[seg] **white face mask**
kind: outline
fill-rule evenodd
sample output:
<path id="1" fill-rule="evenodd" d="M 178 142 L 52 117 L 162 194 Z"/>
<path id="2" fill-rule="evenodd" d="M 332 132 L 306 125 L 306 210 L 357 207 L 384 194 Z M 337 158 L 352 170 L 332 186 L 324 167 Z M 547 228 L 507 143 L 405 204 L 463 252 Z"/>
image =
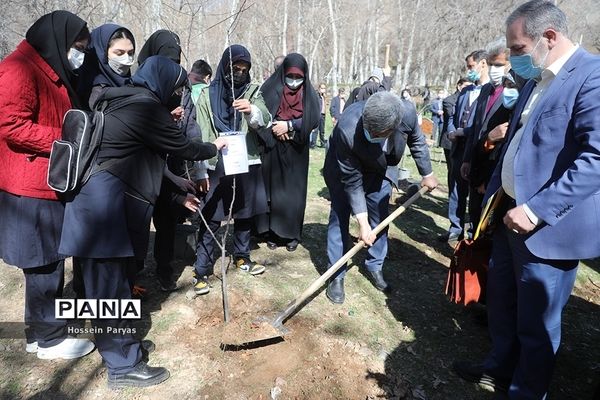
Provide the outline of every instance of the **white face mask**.
<path id="1" fill-rule="evenodd" d="M 491 81 L 494 86 L 496 86 L 500 85 L 500 84 L 505 73 L 504 74 L 505 67 L 503 66 L 497 66 L 491 65 L 489 69 L 489 76 Z"/>
<path id="2" fill-rule="evenodd" d="M 294 90 L 301 86 L 303 83 L 304 79 L 296 79 L 285 77 L 285 83 L 289 88 Z"/>
<path id="3" fill-rule="evenodd" d="M 130 69 L 134 62 L 134 57 L 126 53 L 123 55 L 111 58 L 108 58 L 108 64 L 113 71 L 119 75 L 124 76 L 129 73 Z"/>
<path id="4" fill-rule="evenodd" d="M 84 61 L 85 57 L 85 53 L 78 50 L 74 48 L 70 48 L 67 56 L 70 66 L 72 70 L 75 70 L 81 67 Z"/>

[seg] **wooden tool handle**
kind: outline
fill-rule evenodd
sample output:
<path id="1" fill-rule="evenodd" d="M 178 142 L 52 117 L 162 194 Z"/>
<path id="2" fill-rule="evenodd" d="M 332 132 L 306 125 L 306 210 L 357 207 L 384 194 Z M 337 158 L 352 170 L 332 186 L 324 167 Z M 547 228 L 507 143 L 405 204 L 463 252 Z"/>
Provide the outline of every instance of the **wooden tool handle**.
<path id="1" fill-rule="evenodd" d="M 316 280 L 299 296 L 290 302 L 284 311 L 277 315 L 272 324 L 275 326 L 280 325 L 307 299 L 312 295 L 332 276 L 347 263 L 347 261 L 365 246 L 364 241 L 360 240 L 320 277 Z M 376 235 L 384 229 L 395 219 L 401 214 L 415 201 L 428 191 L 428 187 L 423 187 L 395 210 L 383 221 L 373 229 L 373 233 Z"/>
<path id="2" fill-rule="evenodd" d="M 385 68 L 389 68 L 391 66 L 389 66 L 390 48 L 390 44 L 386 44 L 386 49 L 384 62 L 384 66 Z"/>

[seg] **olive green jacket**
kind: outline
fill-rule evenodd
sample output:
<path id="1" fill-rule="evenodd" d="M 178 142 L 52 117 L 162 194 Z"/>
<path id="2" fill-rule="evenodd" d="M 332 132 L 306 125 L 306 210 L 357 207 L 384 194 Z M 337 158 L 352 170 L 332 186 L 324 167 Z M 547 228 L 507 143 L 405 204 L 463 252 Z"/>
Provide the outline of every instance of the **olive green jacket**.
<path id="1" fill-rule="evenodd" d="M 255 115 L 244 115 L 241 120 L 240 131 L 246 132 L 246 141 L 249 165 L 261 164 L 260 158 L 258 136 L 258 130 L 267 127 L 271 125 L 272 118 L 267 108 L 259 88 L 258 84 L 252 83 L 244 93 L 241 98 L 249 100 L 252 105 L 256 106 L 262 115 L 257 115 L 258 120 L 252 120 L 252 126 L 249 126 L 249 119 Z M 201 88 L 199 96 L 195 104 L 197 116 L 197 122 L 199 125 L 203 141 L 212 143 L 218 136 L 219 132 L 215 129 L 209 94 L 209 86 Z M 208 169 L 214 169 L 217 163 L 220 152 L 218 155 L 208 160 Z"/>

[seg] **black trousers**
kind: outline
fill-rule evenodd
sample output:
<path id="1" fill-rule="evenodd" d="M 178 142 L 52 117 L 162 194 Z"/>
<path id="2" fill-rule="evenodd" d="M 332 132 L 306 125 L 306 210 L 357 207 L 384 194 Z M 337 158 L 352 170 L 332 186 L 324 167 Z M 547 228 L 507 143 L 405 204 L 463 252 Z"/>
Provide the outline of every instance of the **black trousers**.
<path id="1" fill-rule="evenodd" d="M 319 138 L 321 146 L 324 146 L 325 144 L 325 118 L 326 118 L 325 114 L 321 114 L 321 117 L 319 121 Z"/>
<path id="2" fill-rule="evenodd" d="M 27 327 L 25 332 L 28 343 L 38 342 L 38 346 L 44 348 L 50 347 L 61 343 L 67 335 L 66 332 L 67 320 L 57 320 L 55 317 L 55 299 L 62 297 L 64 282 L 64 259 L 44 266 L 23 269 L 25 280 L 25 313 L 24 317 Z"/>
<path id="3" fill-rule="evenodd" d="M 325 114 L 321 114 L 319 122 L 318 131 L 319 138 L 321 146 L 325 146 Z M 317 142 L 317 138 L 316 129 L 311 132 L 310 139 L 310 145 L 311 147 L 315 147 Z"/>
<path id="4" fill-rule="evenodd" d="M 469 213 L 469 218 L 472 225 L 473 233 L 474 233 L 480 219 L 482 211 L 482 206 L 484 195 L 478 192 L 476 187 L 469 186 L 469 207 L 468 205 Z"/>
<path id="5" fill-rule="evenodd" d="M 170 198 L 170 193 L 164 194 L 161 192 L 154 209 L 153 216 L 153 222 L 156 230 L 154 241 L 154 248 L 153 252 L 156 263 L 156 272 L 159 278 L 166 279 L 170 279 L 173 273 L 173 269 L 171 263 L 174 257 L 174 243 L 177 224 L 183 219 L 185 210 L 177 204 L 173 204 Z"/>
<path id="6" fill-rule="evenodd" d="M 127 273 L 128 269 L 135 269 L 135 258 L 121 258 L 103 259 L 79 258 L 85 289 L 85 298 L 90 299 L 131 299 L 131 291 Z M 129 333 L 113 333 L 119 329 L 127 330 L 132 328 L 131 320 L 96 319 L 91 321 L 93 327 L 104 332 L 95 334 L 95 343 L 107 367 L 109 375 L 129 373 L 142 358 L 140 341 L 136 339 Z M 112 333 L 107 332 L 109 327 L 113 329 Z"/>

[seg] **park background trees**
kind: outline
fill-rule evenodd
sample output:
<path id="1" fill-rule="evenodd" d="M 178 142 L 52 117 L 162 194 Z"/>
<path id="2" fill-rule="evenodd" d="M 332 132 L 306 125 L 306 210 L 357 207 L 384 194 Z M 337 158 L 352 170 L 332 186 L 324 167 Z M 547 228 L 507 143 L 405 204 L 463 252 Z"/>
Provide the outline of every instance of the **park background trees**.
<path id="1" fill-rule="evenodd" d="M 323 81 L 334 87 L 338 85 L 353 85 L 364 81 L 375 66 L 383 66 L 386 45 L 390 45 L 390 62 L 395 88 L 432 86 L 450 88 L 463 72 L 465 55 L 504 34 L 504 18 L 522 1 L 514 0 L 500 0 L 483 2 L 479 0 L 190 0 L 6 0 L 0 4 L 0 58 L 9 53 L 24 36 L 27 29 L 36 18 L 55 9 L 67 9 L 87 20 L 90 28 L 112 21 L 130 28 L 136 37 L 138 49 L 152 32 L 160 28 L 173 30 L 180 35 L 184 54 L 181 61 L 186 68 L 201 57 L 216 67 L 226 43 L 240 43 L 248 47 L 253 57 L 253 76 L 260 81 L 272 71 L 272 61 L 275 56 L 291 52 L 299 52 L 307 58 L 313 83 Z M 595 0 L 558 0 L 557 4 L 566 12 L 573 40 L 593 52 L 600 52 L 600 11 Z"/>

